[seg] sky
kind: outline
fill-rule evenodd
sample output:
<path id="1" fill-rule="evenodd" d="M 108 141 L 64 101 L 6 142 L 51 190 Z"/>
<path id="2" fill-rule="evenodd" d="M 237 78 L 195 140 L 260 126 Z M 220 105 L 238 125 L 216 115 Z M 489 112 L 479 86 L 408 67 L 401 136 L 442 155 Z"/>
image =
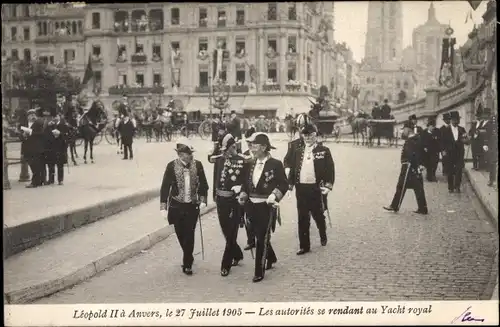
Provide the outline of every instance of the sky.
<path id="1" fill-rule="evenodd" d="M 358 1 L 354 2 L 346 1 L 337 1 L 334 3 L 335 18 L 334 25 L 335 31 L 334 37 L 337 42 L 346 42 L 348 46 L 352 49 L 355 60 L 359 62 L 364 56 L 365 38 L 367 29 L 368 1 Z M 483 1 L 478 8 L 474 12 L 467 1 L 433 1 L 438 21 L 444 24 L 450 24 L 454 31 L 454 36 L 457 40 L 457 45 L 462 45 L 467 41 L 468 33 L 473 29 L 474 23 L 478 24 L 482 23 L 482 15 L 485 11 L 487 1 Z M 413 29 L 427 21 L 428 11 L 431 1 L 403 1 L 402 7 L 403 11 L 403 48 L 411 45 Z M 473 22 L 470 20 L 465 24 L 467 14 L 472 11 Z"/>

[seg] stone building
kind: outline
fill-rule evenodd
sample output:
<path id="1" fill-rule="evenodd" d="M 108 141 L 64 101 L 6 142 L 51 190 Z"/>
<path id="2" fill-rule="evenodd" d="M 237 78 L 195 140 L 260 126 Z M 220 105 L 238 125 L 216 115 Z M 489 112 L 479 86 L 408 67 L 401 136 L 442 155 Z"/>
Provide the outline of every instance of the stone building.
<path id="1" fill-rule="evenodd" d="M 11 26 L 21 29 L 25 25 L 30 27 L 30 39 L 26 41 L 9 41 L 4 48 L 7 56 L 13 56 L 18 51 L 30 50 L 31 57 L 57 64 L 64 61 L 77 73 L 83 75 L 84 68 L 90 56 L 95 78 L 95 85 L 106 105 L 110 106 L 126 92 L 134 105 L 140 108 L 148 95 L 163 103 L 173 98 L 186 110 L 209 111 L 209 87 L 214 76 L 214 50 L 219 46 L 225 50 L 219 77 L 225 81 L 231 94 L 229 102 L 230 109 L 258 114 L 283 116 L 291 108 L 296 112 L 309 110 L 308 97 L 316 96 L 320 85 L 330 86 L 336 67 L 337 50 L 334 46 L 333 17 L 333 2 L 293 3 L 208 3 L 201 5 L 174 3 L 87 4 L 84 8 L 51 9 L 55 14 L 48 16 L 34 15 L 33 10 L 49 10 L 45 5 L 11 5 L 17 16 L 6 14 L 6 36 L 8 40 Z M 30 10 L 30 15 L 19 18 L 19 10 L 23 15 L 23 10 Z"/>

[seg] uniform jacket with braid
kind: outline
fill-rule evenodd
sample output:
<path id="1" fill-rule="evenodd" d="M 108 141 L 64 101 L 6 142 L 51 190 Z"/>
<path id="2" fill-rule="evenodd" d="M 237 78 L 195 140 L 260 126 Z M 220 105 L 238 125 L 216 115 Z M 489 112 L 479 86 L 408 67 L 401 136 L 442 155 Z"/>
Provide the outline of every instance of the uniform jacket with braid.
<path id="1" fill-rule="evenodd" d="M 292 158 L 294 157 L 295 153 L 300 146 L 304 146 L 304 142 L 303 138 L 299 138 L 294 140 L 288 143 L 288 149 L 286 154 L 283 160 L 283 164 L 285 168 L 291 168 L 292 162 Z"/>
<path id="2" fill-rule="evenodd" d="M 234 186 L 241 186 L 245 181 L 247 174 L 246 170 L 248 166 L 245 161 L 244 156 L 237 154 L 228 158 L 221 156 L 215 158 L 209 157 L 209 162 L 214 163 L 213 197 L 216 197 L 217 190 L 221 191 L 224 193 L 228 192 L 231 193 Z"/>
<path id="3" fill-rule="evenodd" d="M 246 181 L 242 186 L 242 198 L 254 197 L 267 198 L 270 194 L 275 194 L 277 203 L 281 200 L 288 190 L 288 184 L 284 169 L 282 162 L 274 158 L 270 157 L 264 164 L 263 170 L 257 185 L 254 185 L 253 180 L 253 174 L 257 161 L 255 158 L 248 162 L 248 168 L 246 171 Z"/>
<path id="4" fill-rule="evenodd" d="M 326 187 L 332 190 L 335 180 L 335 164 L 329 148 L 321 144 L 316 144 L 312 150 L 312 154 L 314 158 L 314 168 L 317 185 Z M 305 144 L 300 144 L 295 150 L 290 161 L 290 172 L 288 178 L 289 185 L 295 185 L 300 183 L 300 174 L 304 157 L 305 148 Z"/>

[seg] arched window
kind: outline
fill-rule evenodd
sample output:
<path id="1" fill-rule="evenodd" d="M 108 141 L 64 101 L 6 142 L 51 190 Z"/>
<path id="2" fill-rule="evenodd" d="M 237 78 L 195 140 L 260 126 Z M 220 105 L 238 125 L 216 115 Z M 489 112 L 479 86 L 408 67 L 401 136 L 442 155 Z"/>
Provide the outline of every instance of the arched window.
<path id="1" fill-rule="evenodd" d="M 48 27 L 47 22 L 43 22 L 42 25 L 42 35 L 47 35 L 48 33 Z"/>
<path id="2" fill-rule="evenodd" d="M 42 34 L 42 23 L 40 22 L 39 21 L 37 25 L 38 27 L 38 35 L 41 36 Z"/>
<path id="3" fill-rule="evenodd" d="M 127 11 L 116 11 L 114 15 L 114 28 L 116 32 L 128 32 L 129 27 L 128 24 L 129 15 Z"/>
<path id="4" fill-rule="evenodd" d="M 143 10 L 134 10 L 132 13 L 132 31 L 145 31 L 148 21 L 146 17 L 146 12 Z"/>
<path id="5" fill-rule="evenodd" d="M 149 11 L 149 18 L 150 30 L 153 31 L 159 30 L 163 30 L 164 24 L 164 19 L 163 10 L 159 9 L 154 9 Z"/>

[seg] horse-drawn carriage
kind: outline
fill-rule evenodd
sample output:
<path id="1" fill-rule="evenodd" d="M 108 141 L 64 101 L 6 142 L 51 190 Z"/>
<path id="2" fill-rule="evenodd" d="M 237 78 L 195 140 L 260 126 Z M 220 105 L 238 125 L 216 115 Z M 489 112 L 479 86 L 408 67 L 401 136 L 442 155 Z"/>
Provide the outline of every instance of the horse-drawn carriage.
<path id="1" fill-rule="evenodd" d="M 395 128 L 396 120 L 392 114 L 388 119 L 367 119 L 367 124 L 368 146 L 374 146 L 374 140 L 377 139 L 377 144 L 379 147 L 381 143 L 380 139 L 385 138 L 389 146 L 393 145 L 397 146 L 398 142 L 398 138 L 399 134 L 397 129 Z"/>

